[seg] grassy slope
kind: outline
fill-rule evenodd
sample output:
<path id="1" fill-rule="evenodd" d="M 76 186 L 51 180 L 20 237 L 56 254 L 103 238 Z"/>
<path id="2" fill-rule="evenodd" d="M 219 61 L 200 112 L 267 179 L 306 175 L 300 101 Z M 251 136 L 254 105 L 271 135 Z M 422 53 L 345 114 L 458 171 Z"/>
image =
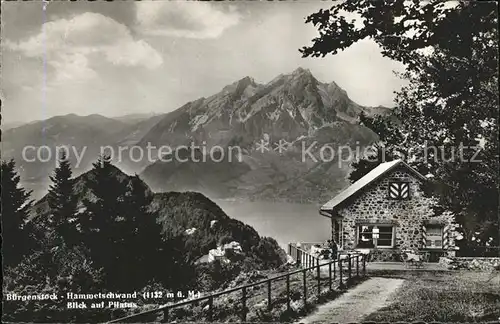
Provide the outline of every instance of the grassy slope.
<path id="1" fill-rule="evenodd" d="M 500 273 L 495 274 L 482 272 L 459 271 L 461 272 L 410 272 L 394 274 L 386 273 L 381 275 L 391 277 L 398 277 L 407 279 L 403 286 L 396 294 L 391 305 L 368 316 L 365 320 L 391 322 L 399 321 L 412 322 L 416 321 L 463 322 L 494 321 L 500 319 Z"/>

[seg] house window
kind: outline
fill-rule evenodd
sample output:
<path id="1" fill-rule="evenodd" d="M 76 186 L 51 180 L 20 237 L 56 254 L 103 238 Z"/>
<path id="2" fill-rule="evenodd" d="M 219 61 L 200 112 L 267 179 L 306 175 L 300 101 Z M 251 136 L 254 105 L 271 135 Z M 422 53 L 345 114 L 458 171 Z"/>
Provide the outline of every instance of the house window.
<path id="1" fill-rule="evenodd" d="M 389 199 L 399 200 L 408 199 L 410 196 L 410 187 L 409 182 L 395 181 L 393 181 L 389 183 L 388 190 L 388 195 Z"/>
<path id="2" fill-rule="evenodd" d="M 357 248 L 374 248 L 374 240 L 373 235 L 376 230 L 374 232 L 374 228 L 378 229 L 377 247 L 382 248 L 388 248 L 393 247 L 393 226 L 385 225 L 358 225 L 357 231 L 358 233 Z"/>
<path id="3" fill-rule="evenodd" d="M 442 248 L 443 238 L 443 230 L 442 226 L 438 225 L 428 225 L 426 228 L 426 247 L 431 248 Z"/>

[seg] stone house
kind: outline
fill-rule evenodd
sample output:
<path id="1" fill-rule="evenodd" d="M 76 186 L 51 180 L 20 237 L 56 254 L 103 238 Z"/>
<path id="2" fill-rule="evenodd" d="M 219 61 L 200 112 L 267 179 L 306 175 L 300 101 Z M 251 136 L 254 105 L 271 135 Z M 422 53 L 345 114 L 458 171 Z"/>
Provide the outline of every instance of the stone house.
<path id="1" fill-rule="evenodd" d="M 381 164 L 354 183 L 320 208 L 321 215 L 331 218 L 332 224 L 332 237 L 341 249 L 347 250 L 354 249 L 366 249 L 371 251 L 377 260 L 399 260 L 400 250 L 410 249 L 428 252 L 432 260 L 437 260 L 441 256 L 447 255 L 452 256 L 455 252 L 455 231 L 456 225 L 453 216 L 449 211 L 437 216 L 432 208 L 437 203 L 435 198 L 424 196 L 422 186 L 427 179 L 408 165 L 402 160 L 395 160 Z"/>

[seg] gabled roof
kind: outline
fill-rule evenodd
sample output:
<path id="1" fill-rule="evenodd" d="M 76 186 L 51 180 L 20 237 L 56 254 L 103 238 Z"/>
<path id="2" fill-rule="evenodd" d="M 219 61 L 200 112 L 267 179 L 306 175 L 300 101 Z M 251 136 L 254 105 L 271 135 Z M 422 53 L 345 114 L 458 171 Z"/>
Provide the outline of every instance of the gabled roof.
<path id="1" fill-rule="evenodd" d="M 349 198 L 363 191 L 369 185 L 384 175 L 390 172 L 396 168 L 400 166 L 404 166 L 410 172 L 423 181 L 427 180 L 424 176 L 411 167 L 402 160 L 398 159 L 393 161 L 382 163 L 372 170 L 365 175 L 325 204 L 321 207 L 320 212 L 331 212 L 343 202 Z"/>

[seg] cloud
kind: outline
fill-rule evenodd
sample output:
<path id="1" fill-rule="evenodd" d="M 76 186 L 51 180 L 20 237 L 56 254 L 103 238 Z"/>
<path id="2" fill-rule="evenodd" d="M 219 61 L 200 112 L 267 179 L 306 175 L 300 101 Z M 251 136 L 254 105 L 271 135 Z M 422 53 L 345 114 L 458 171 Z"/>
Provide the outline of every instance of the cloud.
<path id="1" fill-rule="evenodd" d="M 223 11 L 216 8 L 214 4 L 206 2 L 162 1 L 149 1 L 145 2 L 136 2 L 136 18 L 139 32 L 150 35 L 157 35 L 201 39 L 218 38 L 227 29 L 238 24 L 241 20 L 241 16 L 233 6 L 229 6 L 227 10 Z"/>
<path id="2" fill-rule="evenodd" d="M 135 66 L 153 69 L 163 64 L 162 56 L 145 41 L 134 39 L 127 27 L 106 16 L 96 13 L 87 12 L 76 16 L 70 19 L 60 19 L 44 23 L 39 33 L 23 41 L 17 42 L 6 40 L 5 45 L 9 49 L 22 52 L 25 56 L 35 58 L 43 58 L 46 63 L 55 70 L 55 75 L 51 82 L 57 83 L 71 81 L 85 81 L 97 77 L 97 72 L 91 68 L 90 59 L 94 57 L 119 66 Z"/>

